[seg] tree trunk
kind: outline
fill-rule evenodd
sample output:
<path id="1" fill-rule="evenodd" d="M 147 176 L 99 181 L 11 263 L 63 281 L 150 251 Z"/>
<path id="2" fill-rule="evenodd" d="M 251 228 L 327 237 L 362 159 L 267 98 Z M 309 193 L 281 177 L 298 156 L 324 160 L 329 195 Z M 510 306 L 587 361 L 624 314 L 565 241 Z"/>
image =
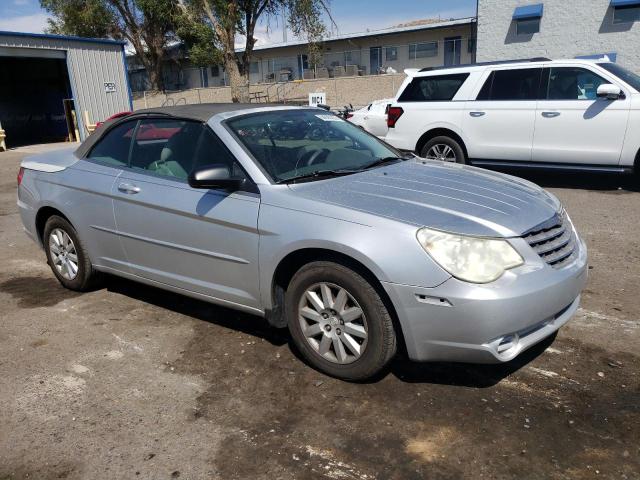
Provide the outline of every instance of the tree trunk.
<path id="1" fill-rule="evenodd" d="M 162 68 L 162 61 L 158 62 L 154 62 L 145 67 L 148 74 L 151 90 L 163 91 L 165 90 Z"/>
<path id="2" fill-rule="evenodd" d="M 235 54 L 233 54 L 233 57 L 225 56 L 224 63 L 226 72 L 228 76 L 231 89 L 232 101 L 236 103 L 250 103 L 249 88 L 249 79 L 247 74 L 242 75 L 236 61 Z"/>

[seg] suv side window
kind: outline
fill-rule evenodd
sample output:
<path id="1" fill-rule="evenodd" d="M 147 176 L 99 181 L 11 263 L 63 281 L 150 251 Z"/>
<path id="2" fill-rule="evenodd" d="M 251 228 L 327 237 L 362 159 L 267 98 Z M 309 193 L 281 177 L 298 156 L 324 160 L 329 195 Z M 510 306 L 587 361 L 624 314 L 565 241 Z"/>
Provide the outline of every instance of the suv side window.
<path id="1" fill-rule="evenodd" d="M 586 69 L 577 67 L 559 67 L 557 68 L 551 68 L 550 72 L 546 98 L 549 100 L 593 100 L 597 99 L 597 89 L 601 84 L 610 83 L 598 75 Z"/>
<path id="2" fill-rule="evenodd" d="M 116 166 L 125 166 L 128 164 L 129 152 L 137 121 L 134 120 L 121 124 L 107 132 L 104 136 L 91 150 L 86 158 L 104 164 Z"/>
<path id="3" fill-rule="evenodd" d="M 500 101 L 519 100 L 523 101 L 528 100 L 537 100 L 539 96 L 540 84 L 543 68 L 528 68 L 525 69 L 495 70 L 487 79 L 478 95 L 477 100 L 489 100 Z"/>
<path id="4" fill-rule="evenodd" d="M 417 77 L 412 80 L 400 96 L 398 102 L 419 102 L 442 101 L 451 101 L 470 74 L 466 73 L 461 73 L 459 74 L 423 77 Z"/>
<path id="5" fill-rule="evenodd" d="M 136 132 L 131 155 L 130 167 L 135 170 L 144 170 L 157 175 L 183 180 L 187 179 L 193 165 L 197 146 L 203 130 L 202 124 L 197 122 L 165 119 L 147 119 L 141 121 Z"/>

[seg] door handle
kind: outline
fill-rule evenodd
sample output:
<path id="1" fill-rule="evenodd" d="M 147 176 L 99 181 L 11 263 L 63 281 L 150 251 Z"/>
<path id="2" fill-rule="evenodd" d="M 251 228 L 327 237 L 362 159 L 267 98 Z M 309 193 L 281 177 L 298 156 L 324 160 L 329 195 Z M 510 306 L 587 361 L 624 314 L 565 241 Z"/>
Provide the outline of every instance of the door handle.
<path id="1" fill-rule="evenodd" d="M 486 113 L 487 112 L 479 111 L 472 111 L 468 114 L 472 117 L 480 117 L 485 115 Z"/>
<path id="2" fill-rule="evenodd" d="M 542 116 L 546 118 L 554 118 L 560 116 L 560 112 L 546 111 L 544 112 L 542 112 Z"/>
<path id="3" fill-rule="evenodd" d="M 128 194 L 136 194 L 140 192 L 140 188 L 132 184 L 126 183 L 120 183 L 118 187 L 118 191 Z"/>

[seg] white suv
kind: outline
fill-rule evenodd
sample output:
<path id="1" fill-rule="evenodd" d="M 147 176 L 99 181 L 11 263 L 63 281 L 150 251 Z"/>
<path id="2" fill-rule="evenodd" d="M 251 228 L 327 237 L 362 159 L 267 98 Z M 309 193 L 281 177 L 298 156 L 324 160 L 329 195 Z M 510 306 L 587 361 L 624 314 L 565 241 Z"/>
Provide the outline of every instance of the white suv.
<path id="1" fill-rule="evenodd" d="M 640 77 L 616 64 L 606 61 L 532 59 L 532 60 L 479 64 L 449 68 L 407 70 L 407 77 L 388 111 L 388 132 L 384 140 L 397 148 L 410 151 L 427 158 L 479 165 L 493 165 L 600 170 L 623 172 L 638 167 L 640 160 Z"/>

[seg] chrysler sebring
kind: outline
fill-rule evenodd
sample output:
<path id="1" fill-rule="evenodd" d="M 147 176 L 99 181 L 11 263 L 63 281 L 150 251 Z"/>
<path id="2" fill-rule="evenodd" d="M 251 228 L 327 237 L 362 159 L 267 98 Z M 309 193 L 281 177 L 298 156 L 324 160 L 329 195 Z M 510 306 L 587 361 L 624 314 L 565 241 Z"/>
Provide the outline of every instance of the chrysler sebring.
<path id="1" fill-rule="evenodd" d="M 400 348 L 415 361 L 506 362 L 559 329 L 576 311 L 587 275 L 587 252 L 566 211 L 553 195 L 524 180 L 463 165 L 433 161 L 405 155 L 339 117 L 319 108 L 231 104 L 210 104 L 141 110 L 105 123 L 77 149 L 65 148 L 24 159 L 18 177 L 18 205 L 27 235 L 43 247 L 54 275 L 65 288 L 82 291 L 93 287 L 103 272 L 123 277 L 264 317 L 275 327 L 289 327 L 293 344 L 308 362 L 325 373 L 348 380 L 367 379 L 381 370 Z"/>

